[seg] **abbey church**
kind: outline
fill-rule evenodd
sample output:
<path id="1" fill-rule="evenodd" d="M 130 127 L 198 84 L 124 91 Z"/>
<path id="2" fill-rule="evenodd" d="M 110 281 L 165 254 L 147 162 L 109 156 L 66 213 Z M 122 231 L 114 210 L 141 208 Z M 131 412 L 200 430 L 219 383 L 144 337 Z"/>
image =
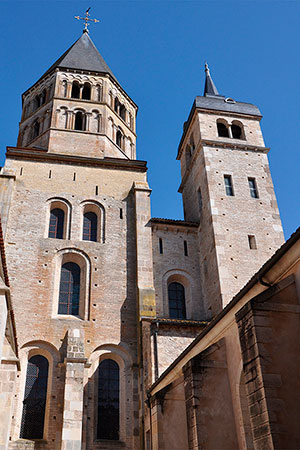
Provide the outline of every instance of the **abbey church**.
<path id="1" fill-rule="evenodd" d="M 193 105 L 183 127 L 177 155 L 181 170 L 179 191 L 182 195 L 184 220 L 150 217 L 151 188 L 147 181 L 147 162 L 138 159 L 136 145 L 136 119 L 138 107 L 125 91 L 102 57 L 85 29 L 81 36 L 22 96 L 22 114 L 16 147 L 7 147 L 5 164 L 0 173 L 0 362 L 0 449 L 100 450 L 269 450 L 300 449 L 300 392 L 299 377 L 300 355 L 300 229 L 285 243 L 268 162 L 269 149 L 265 145 L 260 124 L 262 116 L 258 106 L 226 97 L 219 93 L 206 64 L 203 96 L 185 100 Z"/>

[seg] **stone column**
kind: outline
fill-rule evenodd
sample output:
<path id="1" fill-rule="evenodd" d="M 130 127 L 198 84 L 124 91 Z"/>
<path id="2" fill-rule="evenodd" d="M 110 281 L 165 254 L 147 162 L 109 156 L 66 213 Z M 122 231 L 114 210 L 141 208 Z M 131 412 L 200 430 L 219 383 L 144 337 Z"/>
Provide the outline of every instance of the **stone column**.
<path id="1" fill-rule="evenodd" d="M 72 88 L 72 82 L 68 81 L 67 84 L 67 93 L 66 97 L 69 98 L 71 98 Z"/>
<path id="2" fill-rule="evenodd" d="M 85 113 L 86 121 L 85 131 L 90 131 L 90 119 L 92 115 L 92 113 Z"/>
<path id="3" fill-rule="evenodd" d="M 66 369 L 64 400 L 63 422 L 62 435 L 62 441 L 61 450 L 81 450 L 82 446 L 82 431 L 83 409 L 83 390 L 84 370 L 86 359 L 84 356 L 84 338 L 83 331 L 78 329 L 71 329 L 67 331 L 66 340 L 66 356 L 64 361 Z"/>

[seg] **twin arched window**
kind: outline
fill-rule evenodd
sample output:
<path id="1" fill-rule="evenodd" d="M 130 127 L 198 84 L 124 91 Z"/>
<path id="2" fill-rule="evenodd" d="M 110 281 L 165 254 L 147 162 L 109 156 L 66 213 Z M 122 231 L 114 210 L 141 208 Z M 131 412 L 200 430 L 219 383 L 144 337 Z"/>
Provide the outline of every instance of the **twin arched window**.
<path id="1" fill-rule="evenodd" d="M 66 262 L 68 263 L 63 264 L 61 270 L 60 286 L 59 293 L 59 299 L 58 314 L 71 315 L 79 315 L 80 288 L 80 277 L 81 271 L 79 266 L 75 263 L 71 262 Z"/>
<path id="2" fill-rule="evenodd" d="M 233 122 L 230 126 L 225 120 L 221 119 L 217 121 L 217 125 L 218 135 L 219 137 L 223 137 L 237 139 L 245 139 L 244 137 L 244 133 L 242 125 L 238 123 Z"/>
<path id="3" fill-rule="evenodd" d="M 181 283 L 173 282 L 168 285 L 168 288 L 169 314 L 170 318 L 175 319 L 186 319 L 185 291 L 184 287 Z"/>
<path id="4" fill-rule="evenodd" d="M 71 98 L 75 99 L 79 99 L 81 98 L 85 100 L 90 100 L 91 98 L 91 86 L 89 83 L 85 83 L 82 85 L 80 85 L 78 81 L 73 81 L 71 94 Z"/>
<path id="5" fill-rule="evenodd" d="M 50 210 L 50 214 L 48 232 L 48 237 L 58 239 L 67 239 L 67 230 L 68 226 L 66 222 L 69 215 L 69 211 L 67 206 L 61 201 L 54 201 Z M 86 241 L 99 242 L 101 235 L 101 229 L 100 222 L 101 216 L 100 209 L 97 205 L 93 204 L 87 204 L 84 208 L 83 216 L 82 231 L 82 240 Z"/>
<path id="6" fill-rule="evenodd" d="M 43 439 L 44 425 L 47 393 L 48 371 L 49 364 L 47 359 L 41 355 L 35 355 L 29 359 L 27 369 L 23 408 L 20 434 L 20 438 L 27 439 Z"/>
<path id="7" fill-rule="evenodd" d="M 120 392 L 120 380 L 119 367 L 117 363 L 110 359 L 106 359 L 99 363 L 98 374 L 98 408 L 97 437 L 98 439 L 119 440 L 119 430 L 120 426 L 119 423 L 120 407 L 119 402 Z"/>

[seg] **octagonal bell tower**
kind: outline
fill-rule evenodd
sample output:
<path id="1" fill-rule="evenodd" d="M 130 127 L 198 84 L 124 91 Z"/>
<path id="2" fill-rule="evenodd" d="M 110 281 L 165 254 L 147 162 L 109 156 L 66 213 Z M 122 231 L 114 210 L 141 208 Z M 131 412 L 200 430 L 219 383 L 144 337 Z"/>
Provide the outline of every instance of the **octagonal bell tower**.
<path id="1" fill-rule="evenodd" d="M 37 82 L 22 95 L 22 116 L 19 129 L 18 146 L 38 148 L 52 153 L 69 154 L 101 158 L 108 157 L 130 159 L 136 159 L 136 142 L 135 125 L 137 110 L 137 106 L 121 87 L 116 78 L 98 51 L 85 29 L 82 35 L 49 69 Z"/>

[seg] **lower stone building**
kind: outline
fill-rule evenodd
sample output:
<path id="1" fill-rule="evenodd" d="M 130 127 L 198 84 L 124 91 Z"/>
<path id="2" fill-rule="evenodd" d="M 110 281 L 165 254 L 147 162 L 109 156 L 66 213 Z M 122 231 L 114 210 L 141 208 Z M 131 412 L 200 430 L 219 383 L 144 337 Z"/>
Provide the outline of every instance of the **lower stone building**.
<path id="1" fill-rule="evenodd" d="M 214 450 L 251 449 L 300 449 L 300 433 L 298 425 L 300 388 L 299 383 L 300 348 L 299 340 L 300 330 L 300 228 L 262 267 L 222 311 L 209 324 L 161 375 L 154 384 L 148 384 L 145 418 L 145 425 L 148 448 L 165 450 L 200 449 Z M 164 367 L 165 355 L 157 351 L 157 363 Z"/>
<path id="2" fill-rule="evenodd" d="M 147 181 L 147 163 L 136 158 L 136 119 L 138 107 L 121 85 L 98 51 L 85 28 L 83 35 L 22 95 L 22 110 L 17 147 L 7 147 L 6 162 L 0 173 L 0 211 L 2 223 L 0 281 L 0 449 L 88 450 L 93 449 L 164 449 L 172 450 L 205 449 L 300 449 L 295 418 L 298 412 L 296 367 L 298 363 L 298 293 L 299 231 L 284 244 L 282 228 L 268 163 L 269 148 L 265 146 L 260 126 L 261 114 L 257 107 L 219 94 L 206 64 L 204 96 L 196 96 L 184 127 L 177 154 L 181 167 L 181 183 L 179 189 L 183 196 L 184 220 L 151 217 L 150 202 L 151 190 Z"/>

